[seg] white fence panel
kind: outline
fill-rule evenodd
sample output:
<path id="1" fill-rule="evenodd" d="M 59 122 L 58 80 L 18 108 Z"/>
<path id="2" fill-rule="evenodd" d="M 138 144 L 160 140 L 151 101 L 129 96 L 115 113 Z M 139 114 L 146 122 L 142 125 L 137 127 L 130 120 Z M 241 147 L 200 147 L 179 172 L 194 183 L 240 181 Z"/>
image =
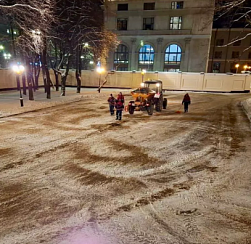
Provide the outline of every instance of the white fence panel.
<path id="1" fill-rule="evenodd" d="M 234 74 L 230 75 L 226 74 L 200 73 L 186 73 L 178 72 L 180 73 L 158 72 L 148 72 L 143 75 L 139 72 L 116 72 L 112 74 L 107 75 L 107 82 L 104 87 L 131 88 L 135 88 L 139 87 L 141 82 L 152 79 L 158 79 L 163 81 L 163 89 L 172 90 L 210 91 L 225 92 L 236 91 L 234 92 L 250 91 L 251 75 L 247 74 Z M 99 83 L 102 84 L 106 77 L 107 73 L 100 75 L 95 71 L 82 71 L 81 77 L 82 81 L 82 86 L 89 87 L 98 87 Z M 17 87 L 15 74 L 10 70 L 0 69 L 0 89 L 12 89 Z M 76 86 L 75 70 L 70 70 L 66 85 L 71 86 Z M 49 71 L 53 82 L 55 85 L 55 80 L 53 71 Z M 43 85 L 42 72 L 39 78 L 39 85 Z"/>

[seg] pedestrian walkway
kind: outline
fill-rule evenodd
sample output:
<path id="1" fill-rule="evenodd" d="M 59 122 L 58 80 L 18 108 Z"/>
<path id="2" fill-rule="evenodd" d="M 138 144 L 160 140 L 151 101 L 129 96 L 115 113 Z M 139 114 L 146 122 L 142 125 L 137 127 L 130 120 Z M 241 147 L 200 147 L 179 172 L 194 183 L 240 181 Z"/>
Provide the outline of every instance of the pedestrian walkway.
<path id="1" fill-rule="evenodd" d="M 80 94 L 76 92 L 76 88 L 67 88 L 66 92 L 66 96 L 61 96 L 61 92 L 53 90 L 51 92 L 51 99 L 47 99 L 43 88 L 40 88 L 38 91 L 34 92 L 34 100 L 30 102 L 28 94 L 23 96 L 23 100 L 24 106 L 21 108 L 19 91 L 0 91 L 0 118 L 5 117 L 12 116 L 18 114 L 41 109 L 55 106 L 60 104 L 73 102 L 75 101 L 79 101 L 86 98 L 104 97 L 104 99 L 111 93 L 111 89 L 102 89 L 100 94 L 97 89 L 93 88 L 83 88 Z"/>

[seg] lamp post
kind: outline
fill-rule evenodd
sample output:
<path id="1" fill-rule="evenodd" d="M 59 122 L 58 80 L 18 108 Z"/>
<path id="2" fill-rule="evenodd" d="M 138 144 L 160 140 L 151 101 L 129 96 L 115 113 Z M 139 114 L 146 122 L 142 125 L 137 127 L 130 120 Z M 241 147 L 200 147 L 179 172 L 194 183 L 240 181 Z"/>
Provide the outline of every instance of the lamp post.
<path id="1" fill-rule="evenodd" d="M 4 46 L 2 45 L 0 45 L 0 53 L 4 50 Z M 2 61 L 1 63 L 2 59 L 2 55 L 0 58 L 0 69 L 2 66 Z"/>
<path id="2" fill-rule="evenodd" d="M 236 73 L 238 73 L 238 69 L 240 65 L 238 64 L 235 65 L 236 71 Z"/>
<path id="3" fill-rule="evenodd" d="M 22 76 L 22 74 L 25 70 L 24 66 L 20 65 L 14 65 L 12 68 L 14 72 L 15 72 L 17 76 L 18 86 L 20 87 L 19 92 L 20 90 L 20 104 L 22 108 L 24 106 L 22 94 L 21 92 L 20 79 L 19 75 Z"/>
<path id="4" fill-rule="evenodd" d="M 144 68 L 141 72 L 142 78 L 142 84 L 144 81 L 144 75 L 146 72 L 146 70 Z"/>
<path id="5" fill-rule="evenodd" d="M 99 87 L 98 92 L 100 93 L 101 80 L 101 76 L 104 71 L 105 71 L 103 67 L 99 67 L 98 66 L 97 71 L 99 75 Z"/>

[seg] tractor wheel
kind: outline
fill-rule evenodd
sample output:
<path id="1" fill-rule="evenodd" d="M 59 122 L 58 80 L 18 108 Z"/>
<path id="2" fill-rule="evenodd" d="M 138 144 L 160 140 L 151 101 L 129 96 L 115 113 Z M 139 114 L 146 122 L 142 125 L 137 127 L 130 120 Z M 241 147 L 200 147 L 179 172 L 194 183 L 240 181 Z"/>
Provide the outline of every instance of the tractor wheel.
<path id="1" fill-rule="evenodd" d="M 161 94 L 159 98 L 155 100 L 155 108 L 157 112 L 161 112 L 163 107 L 163 95 Z"/>
<path id="2" fill-rule="evenodd" d="M 163 97 L 161 96 L 160 98 L 156 100 L 155 107 L 155 108 L 157 112 L 161 112 L 163 107 Z"/>
<path id="3" fill-rule="evenodd" d="M 130 105 L 128 107 L 129 114 L 134 114 L 134 107 Z"/>
<path id="4" fill-rule="evenodd" d="M 168 99 L 164 98 L 163 103 L 163 109 L 166 109 L 167 107 L 167 100 Z"/>
<path id="5" fill-rule="evenodd" d="M 151 104 L 147 107 L 147 111 L 148 115 L 152 115 L 153 113 L 154 107 L 152 103 L 149 103 Z"/>

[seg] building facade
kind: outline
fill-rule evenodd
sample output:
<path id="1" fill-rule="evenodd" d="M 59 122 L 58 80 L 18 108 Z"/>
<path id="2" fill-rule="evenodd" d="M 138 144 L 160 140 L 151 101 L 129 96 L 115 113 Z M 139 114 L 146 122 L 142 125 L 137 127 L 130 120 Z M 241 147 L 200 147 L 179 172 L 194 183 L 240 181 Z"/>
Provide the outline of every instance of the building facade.
<path id="1" fill-rule="evenodd" d="M 181 1 L 159 0 L 152 1 L 146 0 L 111 0 L 105 2 L 105 24 L 107 29 L 116 33 L 120 43 L 115 51 L 110 52 L 107 62 L 107 68 L 120 71 L 129 71 L 145 69 L 149 71 L 172 71 L 195 72 L 206 72 L 207 70 L 210 44 L 214 11 L 214 0 L 202 0 L 198 1 L 190 0 Z"/>
<path id="2" fill-rule="evenodd" d="M 250 71 L 251 63 L 251 28 L 214 28 L 212 34 L 210 52 L 208 70 L 209 73 L 227 73 L 225 72 L 239 73 L 243 71 Z"/>

